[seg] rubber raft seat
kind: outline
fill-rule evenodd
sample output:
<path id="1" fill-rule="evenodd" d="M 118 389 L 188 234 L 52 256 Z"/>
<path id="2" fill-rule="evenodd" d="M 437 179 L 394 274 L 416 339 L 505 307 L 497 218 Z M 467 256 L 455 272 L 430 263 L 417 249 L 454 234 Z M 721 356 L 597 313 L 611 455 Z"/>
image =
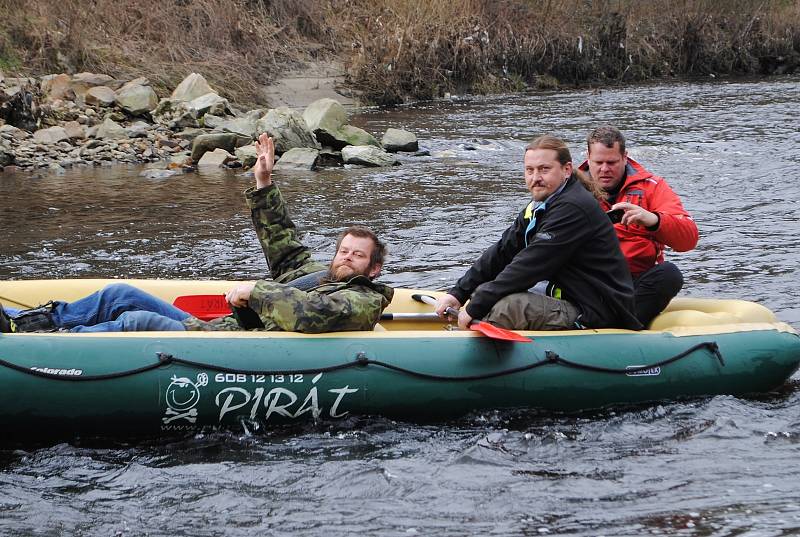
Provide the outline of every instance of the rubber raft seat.
<path id="1" fill-rule="evenodd" d="M 778 321 L 773 313 L 765 307 L 751 302 L 736 300 L 699 300 L 688 298 L 674 299 L 665 311 L 654 319 L 649 327 L 650 330 L 659 331 L 663 330 L 667 331 L 682 327 L 693 326 L 708 326 L 726 324 L 749 323 L 774 323 Z"/>

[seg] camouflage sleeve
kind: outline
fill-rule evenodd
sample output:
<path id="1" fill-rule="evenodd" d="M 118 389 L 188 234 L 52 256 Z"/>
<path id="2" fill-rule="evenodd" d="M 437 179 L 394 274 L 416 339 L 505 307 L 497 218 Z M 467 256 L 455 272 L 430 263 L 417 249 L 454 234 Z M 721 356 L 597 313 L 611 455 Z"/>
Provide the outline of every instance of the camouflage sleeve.
<path id="1" fill-rule="evenodd" d="M 292 287 L 270 281 L 259 280 L 251 293 L 249 304 L 260 316 L 268 330 L 294 331 L 308 333 L 318 333 L 340 331 L 372 330 L 379 319 L 382 311 L 389 303 L 384 296 L 366 287 L 348 287 L 329 294 L 302 291 Z"/>
<path id="2" fill-rule="evenodd" d="M 258 238 L 265 255 L 273 280 L 285 282 L 310 273 L 325 269 L 324 265 L 312 260 L 309 250 L 298 240 L 296 227 L 289 217 L 281 193 L 275 184 L 261 189 L 250 188 L 244 192 Z"/>
<path id="3" fill-rule="evenodd" d="M 239 325 L 235 318 L 231 316 L 222 317 L 208 321 L 204 321 L 192 316 L 182 320 L 184 327 L 187 331 L 236 331 L 243 330 Z"/>

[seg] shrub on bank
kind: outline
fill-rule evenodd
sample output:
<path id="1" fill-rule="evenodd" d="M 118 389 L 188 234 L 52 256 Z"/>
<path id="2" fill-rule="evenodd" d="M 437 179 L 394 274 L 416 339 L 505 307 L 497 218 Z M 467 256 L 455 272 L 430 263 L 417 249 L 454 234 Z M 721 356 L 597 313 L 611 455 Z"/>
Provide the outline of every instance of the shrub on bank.
<path id="1" fill-rule="evenodd" d="M 95 0 L 5 0 L 6 12 L 0 16 L 0 69 L 27 74 L 88 71 L 104 72 L 121 79 L 145 76 L 159 88 L 171 87 L 191 71 L 201 72 L 228 97 L 241 103 L 258 101 L 260 85 L 297 62 L 335 57 L 346 65 L 350 84 L 370 101 L 384 104 L 438 97 L 447 92 L 491 92 L 517 90 L 528 86 L 552 88 L 565 85 L 625 82 L 672 76 L 755 75 L 791 72 L 800 65 L 800 4 L 792 0 L 593 0 L 427 0 L 423 2 L 407 0 Z"/>

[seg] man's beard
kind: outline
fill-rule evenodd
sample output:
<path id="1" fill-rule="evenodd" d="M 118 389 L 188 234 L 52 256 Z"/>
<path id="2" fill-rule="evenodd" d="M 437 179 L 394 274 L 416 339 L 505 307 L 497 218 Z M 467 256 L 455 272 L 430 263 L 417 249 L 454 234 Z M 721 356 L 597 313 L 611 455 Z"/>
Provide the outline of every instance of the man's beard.
<path id="1" fill-rule="evenodd" d="M 363 272 L 359 272 L 349 265 L 341 264 L 335 267 L 332 260 L 329 270 L 329 278 L 331 281 L 340 282 L 347 281 L 357 276 L 362 276 L 369 277 L 369 274 L 370 266 Z"/>

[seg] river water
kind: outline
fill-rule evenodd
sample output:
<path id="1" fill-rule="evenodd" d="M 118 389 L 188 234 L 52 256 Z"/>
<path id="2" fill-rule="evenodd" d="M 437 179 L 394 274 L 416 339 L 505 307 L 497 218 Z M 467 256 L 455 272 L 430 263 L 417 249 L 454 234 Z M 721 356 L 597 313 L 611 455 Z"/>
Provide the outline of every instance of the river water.
<path id="1" fill-rule="evenodd" d="M 236 431 L 211 432 L 180 439 L 153 439 L 137 442 L 84 438 L 56 445 L 30 445 L 15 437 L 0 444 L 0 535 L 350 535 L 787 535 L 800 533 L 800 386 L 795 378 L 777 393 L 754 398 L 716 397 L 572 414 L 543 413 L 532 410 L 485 413 L 438 425 L 421 425 L 370 418 L 306 425 L 255 436 Z M 698 223 L 702 238 L 695 251 L 667 256 L 684 270 L 687 296 L 742 298 L 765 304 L 783 320 L 800 327 L 799 183 L 795 177 L 800 161 L 800 77 L 751 82 L 675 84 L 464 100 L 361 114 L 352 121 L 376 134 L 391 126 L 412 129 L 432 156 L 403 158 L 403 165 L 390 169 L 353 169 L 279 175 L 277 179 L 306 241 L 325 260 L 332 254 L 332 237 L 348 223 L 365 223 L 387 239 L 391 253 L 382 280 L 400 286 L 447 288 L 504 229 L 528 199 L 522 180 L 521 150 L 528 139 L 545 132 L 564 137 L 581 160 L 586 132 L 597 124 L 614 123 L 627 135 L 630 155 L 670 182 Z M 264 276 L 265 265 L 240 194 L 253 179 L 236 172 L 198 173 L 164 179 L 140 178 L 140 168 L 119 166 L 68 171 L 65 175 L 33 174 L 0 175 L 0 279 L 98 277 L 251 279 Z"/>

